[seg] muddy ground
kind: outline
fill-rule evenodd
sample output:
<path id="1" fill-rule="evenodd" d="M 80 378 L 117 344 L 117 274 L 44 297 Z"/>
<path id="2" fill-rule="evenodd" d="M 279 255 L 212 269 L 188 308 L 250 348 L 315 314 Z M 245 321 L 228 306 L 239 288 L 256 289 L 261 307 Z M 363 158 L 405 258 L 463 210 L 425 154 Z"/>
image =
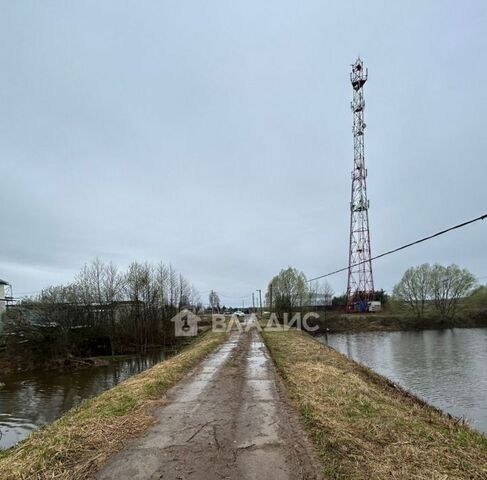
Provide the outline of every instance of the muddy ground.
<path id="1" fill-rule="evenodd" d="M 297 415 L 289 405 L 283 387 L 258 331 L 252 327 L 246 332 L 233 332 L 228 340 L 184 380 L 167 393 L 168 403 L 156 412 L 156 422 L 143 437 L 129 441 L 123 450 L 112 456 L 95 478 L 99 480 L 139 479 L 190 480 L 227 479 L 320 479 L 320 468 Z"/>

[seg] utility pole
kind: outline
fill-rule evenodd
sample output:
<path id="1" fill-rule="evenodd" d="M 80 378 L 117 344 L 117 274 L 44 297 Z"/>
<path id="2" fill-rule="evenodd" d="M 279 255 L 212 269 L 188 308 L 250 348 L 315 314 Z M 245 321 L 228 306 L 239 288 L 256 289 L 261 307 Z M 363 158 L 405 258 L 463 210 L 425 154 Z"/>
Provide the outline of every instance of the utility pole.
<path id="1" fill-rule="evenodd" d="M 270 308 L 270 309 L 272 313 L 273 301 L 273 286 L 272 282 L 269 286 L 269 290 Z"/>
<path id="2" fill-rule="evenodd" d="M 359 56 L 352 66 L 350 78 L 353 89 L 353 99 L 351 103 L 351 107 L 353 114 L 354 166 L 351 176 L 352 180 L 350 211 L 350 226 L 349 259 L 347 291 L 347 308 L 353 308 L 357 302 L 360 308 L 366 310 L 368 301 L 373 299 L 374 287 L 372 271 L 370 238 L 368 213 L 369 207 L 366 185 L 367 171 L 365 167 L 364 152 L 364 130 L 366 126 L 364 120 L 364 110 L 365 104 L 363 94 L 363 87 L 367 80 L 368 72 Z"/>
<path id="3" fill-rule="evenodd" d="M 252 292 L 252 301 L 253 311 L 255 308 L 255 303 L 254 292 Z"/>
<path id="4" fill-rule="evenodd" d="M 257 290 L 259 293 L 259 300 L 260 308 L 261 318 L 263 313 L 262 308 L 262 304 L 261 289 L 257 289 Z"/>

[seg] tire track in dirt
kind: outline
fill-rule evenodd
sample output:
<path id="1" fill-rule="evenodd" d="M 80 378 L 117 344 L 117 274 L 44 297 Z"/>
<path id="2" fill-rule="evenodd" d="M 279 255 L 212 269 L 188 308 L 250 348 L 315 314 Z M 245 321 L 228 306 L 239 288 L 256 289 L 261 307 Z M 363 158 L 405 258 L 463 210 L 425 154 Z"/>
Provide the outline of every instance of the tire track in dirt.
<path id="1" fill-rule="evenodd" d="M 111 457 L 96 476 L 97 480 L 143 479 L 160 480 L 259 479 L 274 480 L 320 478 L 314 454 L 296 415 L 288 403 L 282 385 L 256 326 L 244 325 L 244 332 L 234 331 L 226 342 L 185 379 L 167 393 L 167 404 L 157 410 L 155 424 L 141 437 L 129 441 L 123 449 Z"/>

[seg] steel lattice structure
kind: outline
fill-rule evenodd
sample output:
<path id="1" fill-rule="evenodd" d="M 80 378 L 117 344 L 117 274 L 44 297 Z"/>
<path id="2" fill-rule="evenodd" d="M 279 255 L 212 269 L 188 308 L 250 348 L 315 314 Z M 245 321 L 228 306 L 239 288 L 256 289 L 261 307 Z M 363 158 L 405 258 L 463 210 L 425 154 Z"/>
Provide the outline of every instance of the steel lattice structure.
<path id="1" fill-rule="evenodd" d="M 372 269 L 369 224 L 368 214 L 369 204 L 367 197 L 366 183 L 367 171 L 365 167 L 364 150 L 364 130 L 366 126 L 364 122 L 364 109 L 365 105 L 363 91 L 364 84 L 367 80 L 368 72 L 364 67 L 362 61 L 359 57 L 352 66 L 350 78 L 353 89 L 353 99 L 351 103 L 351 107 L 353 114 L 354 166 L 352 173 L 352 183 L 350 209 L 350 234 L 347 297 L 347 303 L 350 307 L 360 302 L 361 309 L 365 309 L 368 301 L 372 299 L 374 288 Z"/>

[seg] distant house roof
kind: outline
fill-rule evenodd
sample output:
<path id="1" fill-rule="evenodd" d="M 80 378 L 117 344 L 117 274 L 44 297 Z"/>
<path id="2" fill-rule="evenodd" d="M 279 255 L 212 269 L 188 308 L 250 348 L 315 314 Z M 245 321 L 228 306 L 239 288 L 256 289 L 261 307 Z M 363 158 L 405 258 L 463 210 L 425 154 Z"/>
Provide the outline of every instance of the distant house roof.
<path id="1" fill-rule="evenodd" d="M 9 285 L 9 283 L 4 280 L 0 279 L 0 285 Z"/>

